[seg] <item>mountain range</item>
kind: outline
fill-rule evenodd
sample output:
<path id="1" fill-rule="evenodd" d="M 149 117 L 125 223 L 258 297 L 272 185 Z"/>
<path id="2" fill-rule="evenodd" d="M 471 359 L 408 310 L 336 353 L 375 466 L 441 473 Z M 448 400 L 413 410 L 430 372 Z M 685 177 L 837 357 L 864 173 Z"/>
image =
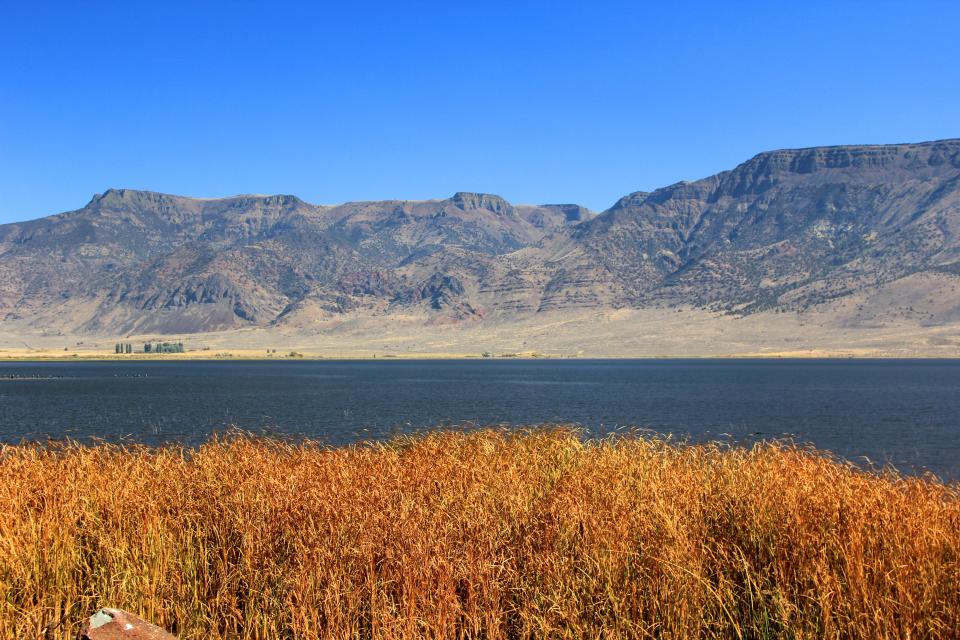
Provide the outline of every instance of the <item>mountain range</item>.
<path id="1" fill-rule="evenodd" d="M 440 200 L 352 202 L 334 206 L 311 205 L 292 195 L 251 195 L 206 199 L 111 188 L 77 210 L 0 227 L 0 326 L 12 335 L 41 332 L 77 336 L 179 335 L 250 330 L 306 335 L 345 323 L 374 319 L 375 332 L 389 332 L 391 318 L 423 330 L 537 325 L 540 319 L 643 313 L 669 319 L 675 310 L 724 321 L 748 318 L 826 318 L 828 327 L 867 331 L 893 321 L 940 332 L 960 321 L 960 139 L 910 144 L 824 147 L 764 152 L 728 171 L 651 191 L 630 193 L 599 214 L 575 204 L 513 205 L 497 195 L 461 192 Z"/>

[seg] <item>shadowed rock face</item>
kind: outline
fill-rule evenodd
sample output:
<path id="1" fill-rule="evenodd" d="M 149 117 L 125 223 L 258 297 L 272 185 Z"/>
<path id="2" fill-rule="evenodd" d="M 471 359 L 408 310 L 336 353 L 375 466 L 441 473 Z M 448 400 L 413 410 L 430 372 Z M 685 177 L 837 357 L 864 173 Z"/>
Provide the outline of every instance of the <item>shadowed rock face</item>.
<path id="1" fill-rule="evenodd" d="M 176 637 L 161 628 L 146 622 L 140 618 L 124 611 L 116 609 L 101 609 L 91 616 L 82 626 L 77 636 L 78 640 L 177 640 Z"/>
<path id="2" fill-rule="evenodd" d="M 357 202 L 334 206 L 313 206 L 293 196 L 245 196 L 208 200 L 129 190 L 108 190 L 77 211 L 0 227 L 0 320 L 80 333 L 191 332 L 293 323 L 300 327 L 342 313 L 421 313 L 457 321 L 494 317 L 504 319 L 551 310 L 689 305 L 741 313 L 765 310 L 806 309 L 867 290 L 879 291 L 912 274 L 929 273 L 948 280 L 960 276 L 960 140 L 916 144 L 832 147 L 764 152 L 733 169 L 704 179 L 625 196 L 599 216 L 578 205 L 513 205 L 496 195 L 461 192 L 446 200 Z"/>

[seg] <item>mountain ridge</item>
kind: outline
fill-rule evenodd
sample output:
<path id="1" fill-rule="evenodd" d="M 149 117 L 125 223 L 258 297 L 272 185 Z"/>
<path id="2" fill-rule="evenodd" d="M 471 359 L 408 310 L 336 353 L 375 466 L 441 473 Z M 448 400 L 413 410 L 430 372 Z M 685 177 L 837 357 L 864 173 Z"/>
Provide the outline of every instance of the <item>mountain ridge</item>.
<path id="1" fill-rule="evenodd" d="M 319 206 L 285 194 L 197 198 L 129 189 L 107 189 L 80 209 L 30 221 L 0 225 L 0 324 L 75 334 L 185 333 L 273 327 L 302 331 L 340 317 L 420 317 L 425 325 L 508 322 L 539 314 L 588 310 L 692 308 L 723 314 L 813 312 L 836 301 L 891 296 L 883 291 L 919 273 L 930 279 L 932 326 L 960 320 L 960 299 L 955 292 L 960 266 L 960 138 L 891 145 L 844 145 L 765 151 L 724 172 L 650 191 L 628 193 L 598 215 L 576 204 L 516 205 L 495 194 L 458 192 L 445 199 L 362 201 Z M 876 323 L 880 313 L 847 322 Z"/>

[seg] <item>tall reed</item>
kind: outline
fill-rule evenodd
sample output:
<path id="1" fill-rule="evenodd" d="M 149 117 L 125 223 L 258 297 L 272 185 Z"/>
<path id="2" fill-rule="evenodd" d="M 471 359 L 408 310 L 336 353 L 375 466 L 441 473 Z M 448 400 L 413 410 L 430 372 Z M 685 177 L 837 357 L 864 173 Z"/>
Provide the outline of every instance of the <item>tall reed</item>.
<path id="1" fill-rule="evenodd" d="M 196 448 L 61 444 L 7 446 L 0 450 L 0 638 L 70 638 L 77 621 L 102 605 L 128 609 L 189 639 L 240 638 L 952 638 L 960 627 L 960 495 L 957 485 L 887 473 L 865 473 L 814 451 L 768 443 L 747 450 L 716 445 L 681 445 L 641 436 L 584 442 L 569 428 L 549 428 L 513 433 L 494 429 L 468 433 L 442 432 L 341 449 L 232 434 Z"/>

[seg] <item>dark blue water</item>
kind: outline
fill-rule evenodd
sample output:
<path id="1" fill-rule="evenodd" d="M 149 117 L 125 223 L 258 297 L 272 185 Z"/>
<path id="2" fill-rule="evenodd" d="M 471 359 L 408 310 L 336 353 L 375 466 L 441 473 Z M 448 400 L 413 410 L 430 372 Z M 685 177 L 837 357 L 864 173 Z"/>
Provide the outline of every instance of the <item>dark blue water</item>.
<path id="1" fill-rule="evenodd" d="M 729 439 L 747 444 L 758 439 L 792 437 L 857 462 L 889 463 L 908 473 L 928 470 L 950 480 L 960 479 L 960 361 L 705 361 L 701 360 L 563 361 L 477 361 L 0 363 L 0 440 L 8 442 L 55 437 L 127 439 L 148 443 L 179 441 L 195 444 L 227 426 L 311 436 L 336 445 L 435 425 L 464 422 L 518 425 L 559 421 L 577 423 L 600 436 L 628 425 L 697 440 Z"/>

